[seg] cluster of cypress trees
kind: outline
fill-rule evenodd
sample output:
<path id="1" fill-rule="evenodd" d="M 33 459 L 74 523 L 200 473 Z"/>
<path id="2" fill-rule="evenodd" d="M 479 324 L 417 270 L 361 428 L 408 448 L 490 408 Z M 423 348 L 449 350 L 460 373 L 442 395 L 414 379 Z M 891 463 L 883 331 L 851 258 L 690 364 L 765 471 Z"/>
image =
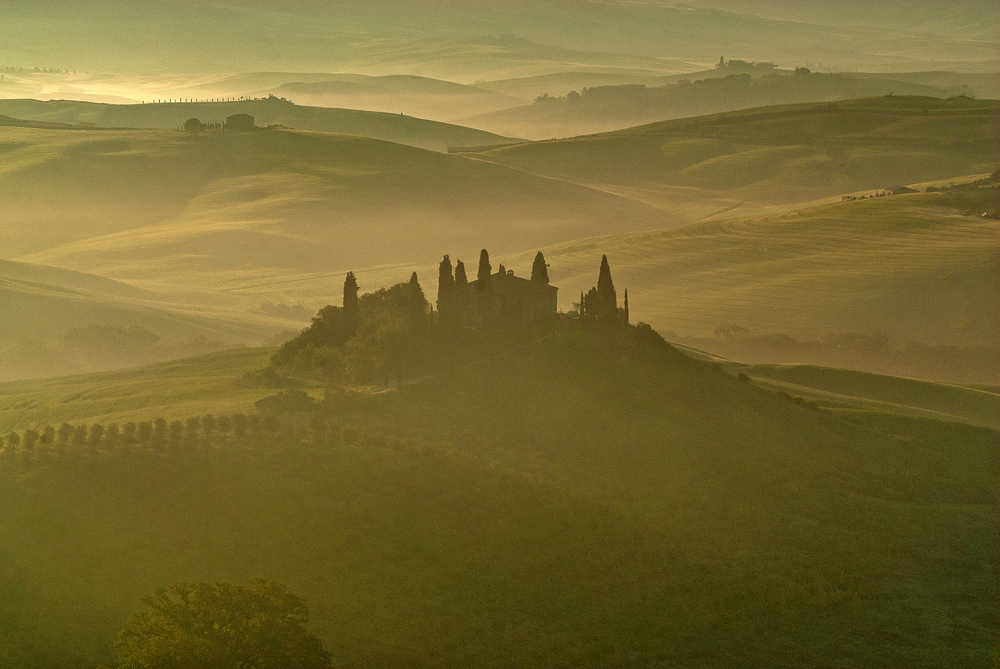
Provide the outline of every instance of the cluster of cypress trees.
<path id="1" fill-rule="evenodd" d="M 628 292 L 626 288 L 624 296 L 624 304 L 622 308 L 618 307 L 617 295 L 612 278 L 607 255 L 603 255 L 599 273 L 597 285 L 585 293 L 581 292 L 580 301 L 580 315 L 597 319 L 599 321 L 611 323 L 618 322 L 627 325 L 629 321 Z"/>

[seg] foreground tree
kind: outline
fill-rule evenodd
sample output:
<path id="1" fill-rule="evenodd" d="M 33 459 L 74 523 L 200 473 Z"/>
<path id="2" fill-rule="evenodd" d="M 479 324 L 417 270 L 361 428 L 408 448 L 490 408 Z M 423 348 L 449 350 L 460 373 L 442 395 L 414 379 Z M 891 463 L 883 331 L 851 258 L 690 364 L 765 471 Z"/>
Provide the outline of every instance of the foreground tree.
<path id="1" fill-rule="evenodd" d="M 224 583 L 182 583 L 156 590 L 155 594 L 142 598 L 147 609 L 134 615 L 119 634 L 115 645 L 120 669 L 238 668 L 269 669 L 329 669 L 332 660 L 319 639 L 305 629 L 309 611 L 303 600 L 278 584 L 256 578 L 246 586 Z"/>

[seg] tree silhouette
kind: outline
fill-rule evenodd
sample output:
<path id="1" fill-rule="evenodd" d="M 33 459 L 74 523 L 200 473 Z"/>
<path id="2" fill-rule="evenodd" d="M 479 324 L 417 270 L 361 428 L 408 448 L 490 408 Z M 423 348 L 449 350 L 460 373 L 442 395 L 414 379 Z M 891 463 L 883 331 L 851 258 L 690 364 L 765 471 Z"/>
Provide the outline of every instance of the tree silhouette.
<path id="1" fill-rule="evenodd" d="M 360 321 L 359 302 L 358 297 L 359 287 L 353 272 L 348 272 L 346 276 L 343 291 L 343 310 L 344 328 L 348 337 L 353 336 L 356 332 Z"/>
<path id="2" fill-rule="evenodd" d="M 411 316 L 413 328 L 417 331 L 421 331 L 425 329 L 428 322 L 427 317 L 427 302 L 416 272 L 414 271 L 411 275 L 408 285 L 411 292 L 410 300 L 412 311 Z"/>
<path id="3" fill-rule="evenodd" d="M 184 131 L 189 134 L 195 135 L 204 130 L 206 126 L 197 118 L 189 118 L 183 125 Z"/>
<path id="4" fill-rule="evenodd" d="M 136 422 L 128 421 L 122 427 L 122 437 L 125 444 L 129 445 L 135 442 L 138 429 Z"/>
<path id="5" fill-rule="evenodd" d="M 486 249 L 482 249 L 481 252 L 477 275 L 479 289 L 484 291 L 489 288 L 490 280 L 492 273 L 492 268 L 490 262 L 489 255 Z"/>
<path id="6" fill-rule="evenodd" d="M 73 426 L 71 424 L 64 422 L 59 427 L 57 432 L 59 444 L 63 446 L 68 444 L 73 434 L 74 430 Z"/>
<path id="7" fill-rule="evenodd" d="M 184 425 L 180 420 L 174 420 L 169 423 L 168 432 L 168 438 L 171 445 L 175 446 L 180 443 L 183 435 Z"/>
<path id="8" fill-rule="evenodd" d="M 23 433 L 21 444 L 26 451 L 33 451 L 37 442 L 38 442 L 39 436 L 38 432 L 28 429 Z"/>
<path id="9" fill-rule="evenodd" d="M 464 264 L 461 260 L 458 260 L 455 267 L 454 290 L 454 303 L 455 319 L 456 323 L 461 324 L 464 322 L 465 315 L 468 309 L 469 301 L 469 295 L 468 282 Z"/>
<path id="10" fill-rule="evenodd" d="M 331 658 L 319 639 L 304 628 L 309 616 L 305 601 L 278 584 L 256 578 L 246 586 L 223 583 L 182 583 L 157 590 L 142 600 L 147 608 L 134 615 L 118 635 L 115 645 L 120 669 L 173 669 L 181 667 L 243 667 L 261 669 L 330 669 Z"/>
<path id="11" fill-rule="evenodd" d="M 75 426 L 73 430 L 72 436 L 73 446 L 81 447 L 85 445 L 87 441 L 88 430 L 87 425 L 82 423 Z"/>
<path id="12" fill-rule="evenodd" d="M 440 319 L 442 323 L 450 323 L 454 315 L 454 300 L 455 282 L 452 270 L 451 262 L 449 256 L 445 254 L 439 266 L 439 279 L 437 303 L 437 307 Z"/>
<path id="13" fill-rule="evenodd" d="M 546 263 L 541 251 L 539 251 L 534 260 L 532 268 L 531 281 L 539 283 L 548 284 L 549 280 L 547 269 L 548 265 Z"/>
<path id="14" fill-rule="evenodd" d="M 597 318 L 609 321 L 617 320 L 617 299 L 608 261 L 607 257 L 605 254 L 602 259 L 597 286 L 597 291 L 599 303 Z"/>
<path id="15" fill-rule="evenodd" d="M 480 257 L 477 275 L 477 287 L 476 294 L 472 297 L 476 302 L 476 307 L 478 314 L 478 320 L 485 322 L 491 319 L 493 308 L 493 299 L 491 282 L 492 270 L 488 253 L 486 249 L 482 249 Z"/>

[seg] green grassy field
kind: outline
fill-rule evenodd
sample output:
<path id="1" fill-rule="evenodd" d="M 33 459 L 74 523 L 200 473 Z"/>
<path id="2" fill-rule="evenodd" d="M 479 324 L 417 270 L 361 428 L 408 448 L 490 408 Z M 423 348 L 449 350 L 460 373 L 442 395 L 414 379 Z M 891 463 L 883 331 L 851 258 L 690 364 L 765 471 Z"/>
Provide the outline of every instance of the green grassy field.
<path id="1" fill-rule="evenodd" d="M 152 587 L 180 580 L 242 580 L 257 575 L 284 583 L 310 602 L 314 629 L 333 653 L 336 666 L 770 666 L 985 666 L 997 641 L 996 431 L 956 423 L 881 414 L 852 415 L 809 408 L 644 339 L 622 339 L 596 331 L 570 330 L 552 339 L 389 393 L 365 396 L 332 393 L 313 417 L 244 438 L 222 435 L 156 448 L 102 444 L 24 457 L 23 452 L 0 454 L 0 550 L 5 596 L 0 602 L 4 666 L 88 666 L 104 660 L 115 632 Z M 185 405 L 192 414 L 240 410 L 225 374 L 263 363 L 263 349 L 186 361 L 122 376 L 80 378 L 80 394 L 60 416 L 82 420 L 151 418 Z M 52 398 L 72 389 L 73 378 L 36 387 Z M 798 383 L 837 383 L 814 369 Z M 171 406 L 134 401 L 152 391 Z M 918 404 L 935 394 L 927 388 L 910 394 Z"/>

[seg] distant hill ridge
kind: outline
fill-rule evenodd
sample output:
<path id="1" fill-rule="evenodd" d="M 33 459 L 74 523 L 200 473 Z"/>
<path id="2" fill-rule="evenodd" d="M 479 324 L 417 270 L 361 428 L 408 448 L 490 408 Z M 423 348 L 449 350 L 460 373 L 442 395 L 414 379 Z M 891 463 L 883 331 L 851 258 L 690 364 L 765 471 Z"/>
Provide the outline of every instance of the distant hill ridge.
<path id="1" fill-rule="evenodd" d="M 279 125 L 304 130 L 365 136 L 443 152 L 453 146 L 506 144 L 515 140 L 484 131 L 391 113 L 301 106 L 275 98 L 226 102 L 168 102 L 144 104 L 118 105 L 67 100 L 44 101 L 21 99 L 0 100 L 0 114 L 10 115 L 29 121 L 64 125 L 27 127 L 52 127 L 63 128 L 82 123 L 92 123 L 99 127 L 150 129 L 179 128 L 188 118 L 198 118 L 204 123 L 221 122 L 229 116 L 239 113 L 253 115 L 259 125 Z"/>

